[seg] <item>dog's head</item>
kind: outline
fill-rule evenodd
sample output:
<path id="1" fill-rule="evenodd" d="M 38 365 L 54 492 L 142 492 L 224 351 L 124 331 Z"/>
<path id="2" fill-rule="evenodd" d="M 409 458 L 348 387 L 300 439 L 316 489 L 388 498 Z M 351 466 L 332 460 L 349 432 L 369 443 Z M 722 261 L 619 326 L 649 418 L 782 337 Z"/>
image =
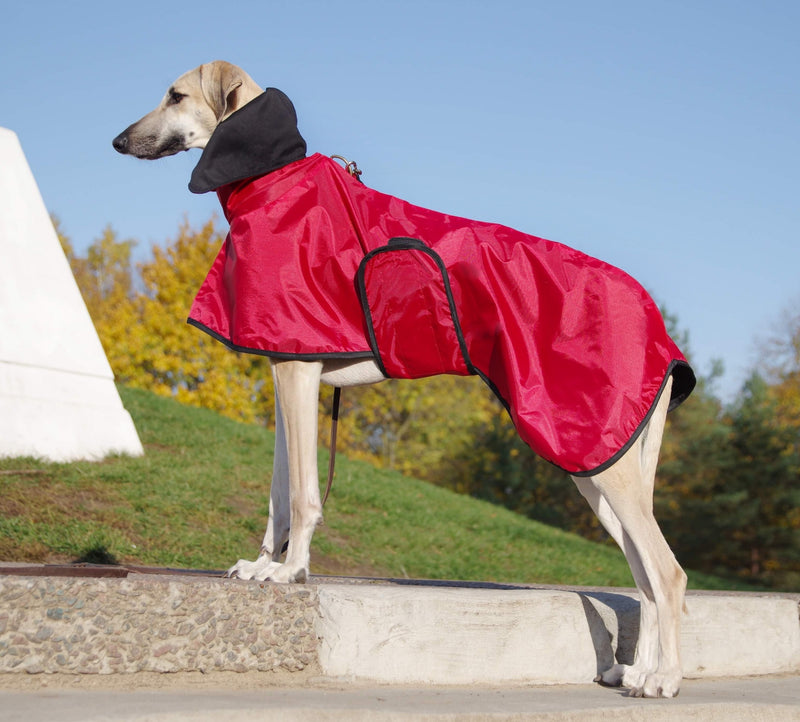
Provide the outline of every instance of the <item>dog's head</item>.
<path id="1" fill-rule="evenodd" d="M 152 111 L 126 129 L 113 140 L 113 146 L 118 152 L 144 159 L 158 159 L 192 148 L 204 148 L 215 128 L 224 119 L 262 92 L 260 87 L 240 68 L 224 61 L 215 61 L 200 66 L 179 77 L 168 89 L 159 105 Z"/>

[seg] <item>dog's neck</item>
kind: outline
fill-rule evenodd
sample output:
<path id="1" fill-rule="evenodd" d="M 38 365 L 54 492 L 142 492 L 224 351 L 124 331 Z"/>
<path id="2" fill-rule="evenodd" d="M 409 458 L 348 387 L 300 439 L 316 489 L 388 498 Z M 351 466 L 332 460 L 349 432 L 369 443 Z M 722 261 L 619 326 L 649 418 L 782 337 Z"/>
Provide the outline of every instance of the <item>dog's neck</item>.
<path id="1" fill-rule="evenodd" d="M 234 182 L 266 174 L 306 156 L 306 144 L 297 127 L 297 116 L 293 105 L 287 96 L 278 89 L 269 88 L 234 112 L 217 126 L 206 145 L 191 178 L 189 189 L 195 193 L 204 193 Z"/>

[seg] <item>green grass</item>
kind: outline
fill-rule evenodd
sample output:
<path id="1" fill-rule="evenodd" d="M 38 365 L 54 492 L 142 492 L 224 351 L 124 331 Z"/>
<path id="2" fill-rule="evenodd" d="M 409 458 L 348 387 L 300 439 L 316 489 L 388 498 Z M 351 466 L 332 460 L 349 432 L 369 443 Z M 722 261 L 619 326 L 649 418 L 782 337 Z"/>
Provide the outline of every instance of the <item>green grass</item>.
<path id="1" fill-rule="evenodd" d="M 193 568 L 224 569 L 241 557 L 252 558 L 257 554 L 266 522 L 273 435 L 260 427 L 238 423 L 208 411 L 184 406 L 147 392 L 120 387 L 123 402 L 132 415 L 147 453 L 141 458 L 115 457 L 102 462 L 46 463 L 30 459 L 0 459 L 0 560 L 50 562 L 83 560 Z M 505 509 L 339 456 L 335 486 L 325 510 L 325 524 L 317 529 L 312 548 L 312 573 L 553 584 L 631 586 L 632 580 L 623 556 L 616 547 L 598 544 L 524 518 Z M 689 572 L 693 588 L 736 588 L 732 582 Z M 320 453 L 321 478 L 327 467 L 327 453 Z"/>

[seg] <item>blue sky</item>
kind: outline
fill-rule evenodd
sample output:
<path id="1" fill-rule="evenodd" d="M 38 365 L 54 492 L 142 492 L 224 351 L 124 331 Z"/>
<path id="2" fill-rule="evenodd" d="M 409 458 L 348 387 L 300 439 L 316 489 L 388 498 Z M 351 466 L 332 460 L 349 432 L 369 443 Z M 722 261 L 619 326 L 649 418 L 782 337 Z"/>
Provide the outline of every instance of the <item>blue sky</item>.
<path id="1" fill-rule="evenodd" d="M 168 84 L 186 70 L 215 58 L 243 66 L 261 85 L 280 87 L 294 100 L 309 150 L 355 158 L 370 186 L 440 211 L 503 224 L 566 243 L 625 269 L 646 286 L 690 334 L 690 350 L 700 373 L 707 373 L 713 358 L 722 359 L 727 370 L 717 390 L 729 398 L 758 359 L 757 340 L 769 334 L 783 309 L 800 301 L 800 3 L 791 1 L 515 1 L 324 2 L 311 0 L 242 2 L 36 2 L 4 4 L 1 42 L 0 125 L 17 132 L 47 206 L 80 251 L 111 224 L 121 237 L 139 240 L 138 256 L 174 237 L 184 217 L 197 226 L 219 211 L 215 195 L 193 196 L 186 187 L 199 150 L 151 163 L 120 156 L 111 148 L 111 138 L 156 105 Z"/>

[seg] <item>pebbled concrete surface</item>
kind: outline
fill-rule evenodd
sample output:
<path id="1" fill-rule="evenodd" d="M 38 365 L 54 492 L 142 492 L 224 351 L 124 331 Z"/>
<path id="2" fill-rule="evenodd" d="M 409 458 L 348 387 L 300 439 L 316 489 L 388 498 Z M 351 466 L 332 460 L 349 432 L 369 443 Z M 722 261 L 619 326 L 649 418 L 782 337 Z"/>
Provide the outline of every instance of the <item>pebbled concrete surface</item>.
<path id="1" fill-rule="evenodd" d="M 0 672 L 107 674 L 147 671 L 174 672 L 189 670 L 210 671 L 266 671 L 278 669 L 299 672 L 316 663 L 318 640 L 313 626 L 317 615 L 317 592 L 315 586 L 231 583 L 211 578 L 136 574 L 123 578 L 93 578 L 0 576 Z"/>

